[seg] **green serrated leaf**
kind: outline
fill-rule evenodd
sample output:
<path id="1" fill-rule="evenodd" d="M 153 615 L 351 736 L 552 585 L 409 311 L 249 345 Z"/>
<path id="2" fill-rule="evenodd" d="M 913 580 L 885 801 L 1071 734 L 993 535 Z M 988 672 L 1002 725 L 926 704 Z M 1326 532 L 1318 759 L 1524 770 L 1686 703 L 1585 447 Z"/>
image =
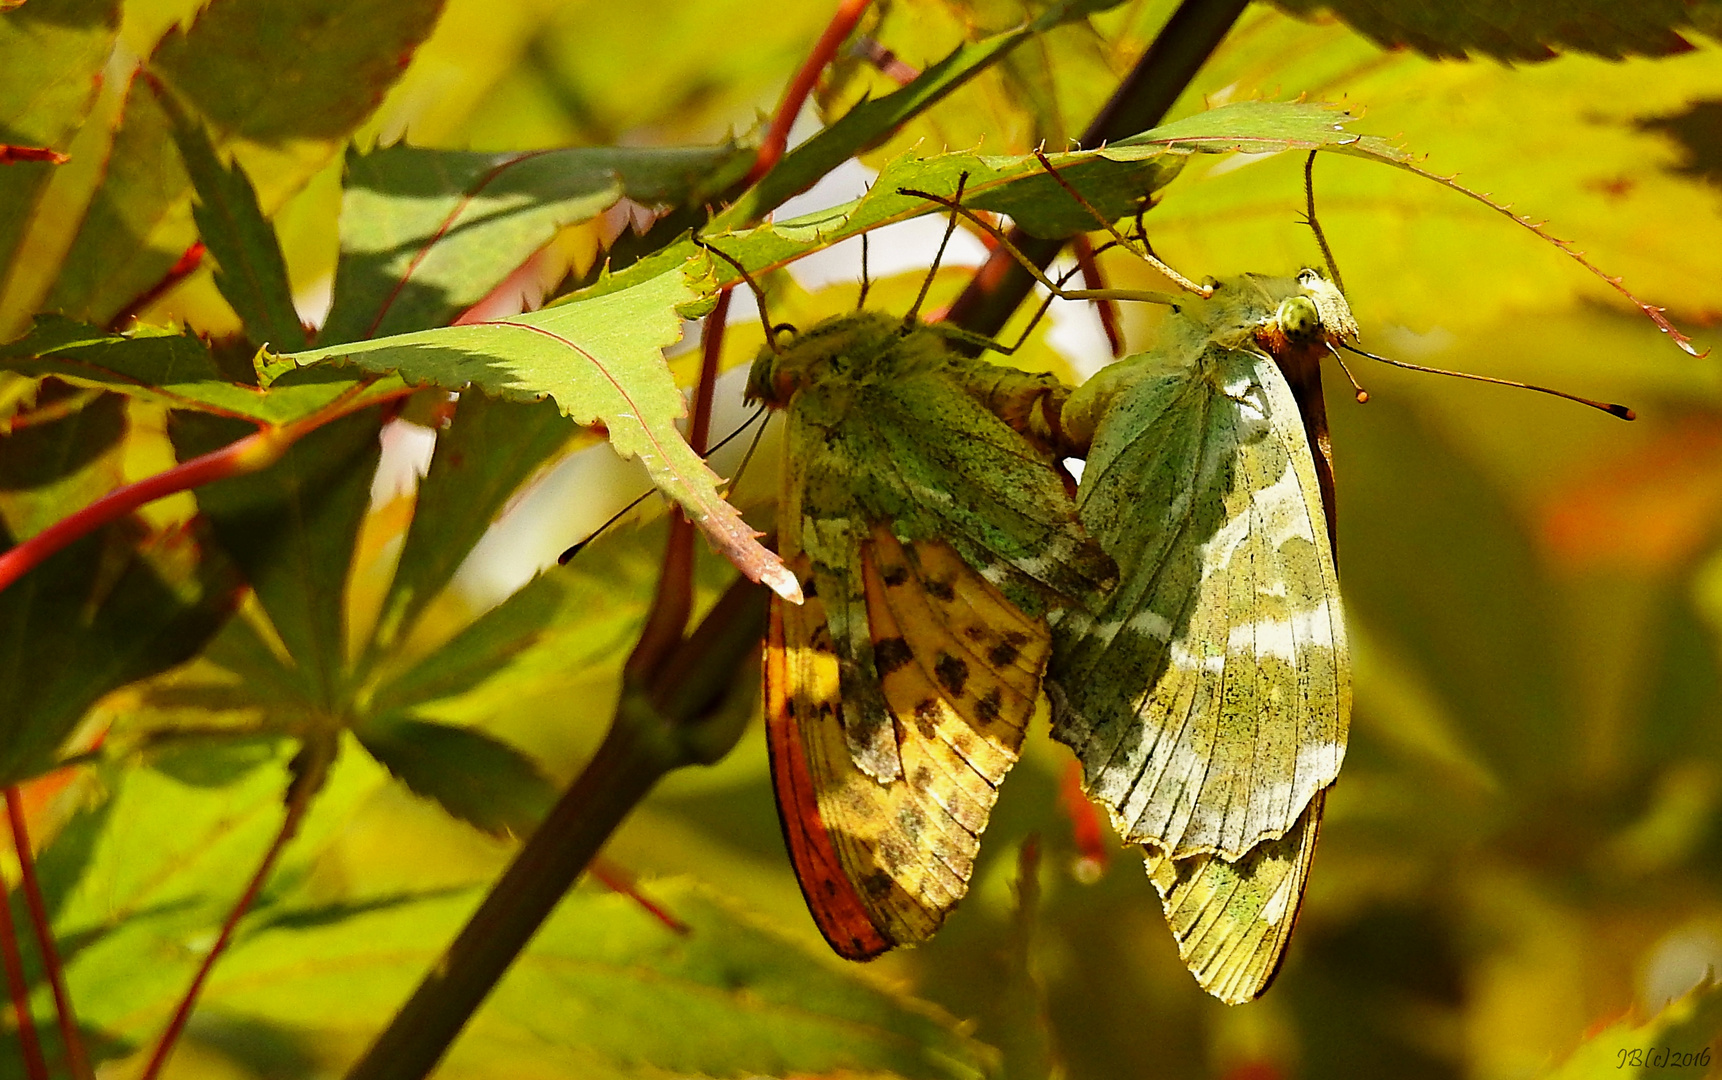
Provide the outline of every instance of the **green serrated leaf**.
<path id="1" fill-rule="evenodd" d="M 148 541 L 136 523 L 125 521 L 96 532 L 58 551 L 0 593 L 0 784 L 9 784 L 41 771 L 91 706 L 107 692 L 191 658 L 222 625 L 236 600 L 238 584 L 218 560 L 198 559 L 187 536 Z M 105 395 L 57 420 L 21 428 L 0 441 L 0 549 L 77 510 L 118 482 L 117 448 L 124 431 L 123 402 Z"/>
<path id="2" fill-rule="evenodd" d="M 54 315 L 42 315 L 27 336 L 0 348 L 0 368 L 32 377 L 53 376 L 75 385 L 96 387 L 171 408 L 205 412 L 260 423 L 283 424 L 306 417 L 353 391 L 359 380 L 331 371 L 299 373 L 275 382 L 268 391 L 228 380 L 218 367 L 206 342 L 194 333 L 140 326 L 125 334 L 116 334 Z M 386 378 L 367 387 L 365 397 L 390 395 L 400 391 L 400 381 Z"/>
<path id="3" fill-rule="evenodd" d="M 267 216 L 327 162 L 345 136 L 376 107 L 384 90 L 400 75 L 401 61 L 431 29 L 443 0 L 337 2 L 333 0 L 220 0 L 204 8 L 189 28 L 173 30 L 158 46 L 147 67 L 196 115 L 211 123 L 216 150 L 233 153 L 258 186 L 259 205 Z M 104 325 L 154 287 L 196 239 L 191 213 L 192 186 L 171 139 L 171 125 L 149 80 L 134 80 L 103 183 L 70 249 L 46 307 Z"/>
<path id="4" fill-rule="evenodd" d="M 379 418 L 367 410 L 324 425 L 298 440 L 277 463 L 258 473 L 219 481 L 198 488 L 198 502 L 220 544 L 240 567 L 306 683 L 310 704 L 337 716 L 344 699 L 345 585 L 360 527 L 369 505 L 371 479 L 380 455 Z M 170 433 L 181 460 L 221 447 L 248 433 L 249 427 L 221 417 L 182 413 L 176 415 Z"/>
<path id="5" fill-rule="evenodd" d="M 117 526 L 95 533 L 56 553 L 0 595 L 0 781 L 10 785 L 48 768 L 55 752 L 92 705 L 110 691 L 190 659 L 224 622 L 237 595 L 237 584 L 206 560 L 191 582 L 171 583 L 136 551 L 137 530 Z"/>
<path id="6" fill-rule="evenodd" d="M 906 188 L 954 199 L 961 183 L 964 206 L 1007 214 L 1027 231 L 1040 236 L 1068 236 L 1098 227 L 1094 214 L 1077 203 L 1032 155 L 993 157 L 969 153 L 954 153 L 925 157 L 906 154 L 888 164 L 863 198 L 791 219 L 729 233 L 716 231 L 724 219 L 715 219 L 701 235 L 757 275 L 873 229 L 927 214 L 946 212 L 941 205 L 899 191 Z M 1173 181 L 1182 165 L 1183 153 L 1157 146 L 1114 154 L 1108 151 L 1084 151 L 1047 155 L 1060 176 L 1083 193 L 1095 210 L 1110 220 L 1132 215 L 1143 200 Z M 576 297 L 593 296 L 634 287 L 698 255 L 699 246 L 684 238 L 598 282 Z M 740 282 L 740 275 L 727 260 L 713 264 L 719 285 Z"/>
<path id="7" fill-rule="evenodd" d="M 437 596 L 517 488 L 569 440 L 576 430 L 553 402 L 520 403 L 494 398 L 475 388 L 464 392 L 451 425 L 439 435 L 429 471 L 419 486 L 414 515 L 377 626 L 373 648 L 388 649 L 409 632 L 426 605 Z"/>
<path id="8" fill-rule="evenodd" d="M 711 294 L 708 277 L 691 283 L 687 274 L 704 266 L 698 258 L 624 292 L 601 295 L 505 320 L 442 328 L 299 353 L 287 358 L 302 366 L 335 359 L 375 372 L 397 373 L 410 383 L 426 383 L 454 389 L 475 385 L 494 395 L 526 402 L 549 396 L 579 424 L 603 423 L 618 454 L 639 459 L 661 491 L 677 501 L 717 548 L 750 578 L 799 598 L 797 582 L 718 492 L 719 479 L 681 437 L 673 424 L 687 409 L 663 361 L 662 350 L 680 339 L 682 313 L 702 306 Z"/>
<path id="9" fill-rule="evenodd" d="M 251 180 L 236 162 L 222 163 L 205 129 L 168 95 L 160 99 L 173 125 L 173 135 L 198 198 L 192 214 L 203 243 L 216 261 L 215 283 L 243 322 L 252 341 L 269 343 L 285 351 L 305 348 L 309 341 L 294 307 L 283 256 L 274 230 L 261 211 Z"/>
<path id="10" fill-rule="evenodd" d="M 1552 59 L 1560 50 L 1581 51 L 1617 60 L 1631 55 L 1664 56 L 1688 51 L 1691 47 L 1680 33 L 1698 24 L 1713 33 L 1716 28 L 1716 4 L 1665 0 L 1620 4 L 1605 0 L 1514 0 L 1483 5 L 1431 4 L 1402 0 L 1275 0 L 1277 7 L 1306 18 L 1331 12 L 1385 48 L 1411 48 L 1434 58 L 1460 58 L 1476 53 L 1506 61 L 1536 61 Z"/>
<path id="11" fill-rule="evenodd" d="M 348 154 L 341 224 L 341 256 L 336 272 L 333 305 L 319 339 L 337 343 L 443 325 L 479 300 L 565 226 L 589 220 L 626 197 L 648 205 L 676 205 L 701 192 L 716 192 L 741 178 L 752 158 L 752 149 L 732 142 L 720 146 L 674 148 L 588 147 L 506 154 L 435 150 L 399 145 Z"/>
<path id="12" fill-rule="evenodd" d="M 120 20 L 119 0 L 35 0 L 25 9 L 8 13 L 0 21 L 0 143 L 45 147 L 64 152 L 94 103 L 99 86 L 98 75 L 111 50 Z M 0 283 L 6 278 L 26 226 L 56 166 L 49 161 L 15 161 L 0 167 Z"/>
<path id="13" fill-rule="evenodd" d="M 484 831 L 499 836 L 529 834 L 557 797 L 557 790 L 528 756 L 511 746 L 479 730 L 428 721 L 408 715 L 395 714 L 359 723 L 353 732 L 368 752 L 411 790 L 438 803 L 452 815 Z"/>
<path id="14" fill-rule="evenodd" d="M 834 969 L 686 882 L 660 881 L 649 883 L 650 894 L 690 928 L 684 936 L 671 930 L 627 897 L 586 889 L 570 894 L 470 1025 L 438 1074 L 454 1078 L 508 1071 L 510 1063 L 550 1063 L 579 1076 L 792 1076 L 882 1073 L 917 1080 L 975 1080 L 992 1072 L 996 1054 L 964 1035 L 955 1021 L 922 1003 L 880 988 L 857 969 Z M 463 894 L 438 897 L 398 897 L 281 911 L 268 926 L 237 945 L 208 985 L 205 1008 L 314 1038 L 378 1027 L 437 955 L 474 901 Z M 341 1001 L 341 1015 L 330 1016 L 331 1001 Z"/>

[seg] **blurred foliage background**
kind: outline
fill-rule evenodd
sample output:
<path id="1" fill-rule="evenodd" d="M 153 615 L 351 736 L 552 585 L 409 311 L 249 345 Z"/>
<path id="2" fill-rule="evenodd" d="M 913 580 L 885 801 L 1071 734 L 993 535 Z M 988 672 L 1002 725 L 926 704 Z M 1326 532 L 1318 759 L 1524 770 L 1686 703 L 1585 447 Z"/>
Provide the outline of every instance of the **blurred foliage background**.
<path id="1" fill-rule="evenodd" d="M 1149 1077 L 1536 1077 L 1652 1043 L 1696 1052 L 1716 1036 L 1715 995 L 1651 1020 L 1722 964 L 1722 382 L 1714 359 L 1687 358 L 1597 279 L 1510 221 L 1433 184 L 1367 162 L 1325 157 L 1316 169 L 1319 206 L 1368 347 L 1405 360 L 1540 382 L 1635 407 L 1635 425 L 1533 394 L 1354 364 L 1372 400 L 1360 407 L 1328 376 L 1338 475 L 1340 568 L 1358 666 L 1354 730 L 1285 972 L 1261 1002 L 1230 1008 L 1205 997 L 1187 976 L 1135 855 L 1116 849 L 1102 874 L 1072 837 L 1065 750 L 1037 736 L 1003 790 L 969 896 L 934 942 L 854 970 L 829 955 L 806 913 L 777 826 L 750 674 L 738 680 L 749 733 L 720 765 L 675 774 L 621 827 L 606 856 L 693 930 L 682 937 L 625 897 L 583 884 L 464 1037 L 439 1076 L 831 1075 Z M 280 235 L 297 306 L 312 323 L 326 310 L 337 250 L 344 141 L 488 150 L 710 143 L 756 128 L 826 21 L 828 5 L 510 0 L 403 0 L 270 23 L 294 5 L 213 0 L 233 43 L 228 69 L 172 67 L 195 2 L 32 0 L 3 17 L 86 36 L 107 77 L 0 283 L 0 339 L 16 336 L 39 308 L 106 322 L 194 240 L 185 178 L 161 162 L 167 134 L 138 113 L 114 134 L 138 57 L 177 83 L 222 87 L 200 99 L 220 145 L 248 169 Z M 512 760 L 475 774 L 461 821 L 347 752 L 205 995 L 168 1076 L 282 1078 L 333 1075 L 363 1047 L 438 953 L 556 784 L 572 776 L 600 739 L 656 575 L 662 512 L 649 507 L 498 608 L 498 603 L 645 487 L 606 447 L 548 437 L 500 514 L 391 664 L 408 668 L 491 613 L 484 667 L 418 699 L 418 718 L 486 733 L 535 762 L 541 788 Z M 1540 219 L 1693 333 L 1701 349 L 1722 339 L 1722 55 L 1707 37 L 1576 35 L 1542 60 L 1507 27 L 1431 57 L 1382 44 L 1394 27 L 1251 5 L 1171 114 L 1257 97 L 1340 101 L 1447 173 Z M 242 671 L 244 613 L 192 665 L 105 697 L 80 730 L 112 732 L 102 762 L 33 786 L 43 871 L 80 1013 L 110 1076 L 129 1076 L 277 825 L 291 726 L 260 692 L 222 697 Z M 1135 0 L 1032 41 L 797 206 L 835 203 L 905 147 L 1017 153 L 1078 134 L 1172 11 L 1166 0 Z M 1301 155 L 1194 160 L 1146 219 L 1156 252 L 1188 274 L 1285 273 L 1320 259 L 1301 214 Z M 351 652 L 381 610 L 435 435 L 412 414 L 388 428 L 369 500 L 354 494 L 359 553 L 343 599 Z M 1017 1 L 879 4 L 863 30 L 913 68 L 1022 17 Z M 517 279 L 537 294 L 584 270 L 628 222 L 614 213 L 564 231 Z M 233 335 L 239 323 L 204 269 L 136 310 L 141 319 Z M 1082 377 L 1107 359 L 1089 311 L 1070 304 L 1024 362 Z M 781 317 L 801 324 L 854 302 L 843 262 L 793 269 Z M 167 464 L 161 416 L 135 404 L 107 468 L 131 478 Z M 820 91 L 828 117 L 891 86 L 873 64 L 848 54 Z M 904 307 L 928 234 L 907 226 L 874 250 L 906 272 L 870 300 Z M 768 440 L 735 495 L 763 525 L 776 484 Z M 320 110 L 290 87 L 346 72 L 349 90 Z M 227 128 L 213 101 L 282 99 Z M 741 415 L 738 371 L 720 387 L 719 433 Z M 1152 287 L 1149 270 L 1108 255 L 1110 280 Z M 730 360 L 750 357 L 759 335 L 736 315 Z M 1155 312 L 1126 310 L 1133 343 L 1153 341 Z M 1038 837 L 1038 890 L 1024 886 L 1022 849 Z M 184 495 L 151 511 L 164 524 L 190 516 Z M 702 563 L 705 597 L 727 581 L 726 565 Z M 161 738 L 226 726 L 233 738 Z"/>

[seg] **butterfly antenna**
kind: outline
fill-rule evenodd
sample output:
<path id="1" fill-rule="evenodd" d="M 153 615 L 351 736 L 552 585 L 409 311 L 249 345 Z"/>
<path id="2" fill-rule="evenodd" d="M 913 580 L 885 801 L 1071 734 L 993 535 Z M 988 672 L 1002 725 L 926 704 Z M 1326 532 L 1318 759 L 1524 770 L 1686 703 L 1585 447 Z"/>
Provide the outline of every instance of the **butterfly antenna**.
<path id="1" fill-rule="evenodd" d="M 856 308 L 857 312 L 864 309 L 866 299 L 871 286 L 869 271 L 869 236 L 868 232 L 861 232 L 860 237 L 861 250 L 860 265 L 860 288 Z"/>
<path id="2" fill-rule="evenodd" d="M 1341 370 L 1354 390 L 1354 395 L 1358 404 L 1368 403 L 1369 395 L 1361 386 L 1349 368 L 1343 357 L 1331 343 L 1326 343 L 1326 347 L 1334 357 Z"/>
<path id="3" fill-rule="evenodd" d="M 1327 239 L 1317 217 L 1313 173 L 1317 151 L 1310 151 L 1304 166 L 1306 202 L 1306 224 L 1311 228 L 1331 275 L 1334 284 L 1342 294 L 1345 292 L 1342 277 Z"/>
<path id="4" fill-rule="evenodd" d="M 639 505 L 657 489 L 652 488 L 635 498 L 586 537 L 572 545 L 558 557 L 558 565 L 565 565 L 598 537 Z M 730 443 L 758 420 L 768 411 L 762 405 L 739 426 L 710 448 L 704 456 L 709 457 Z M 732 487 L 748 464 L 764 430 L 762 424 L 731 482 Z"/>
<path id="5" fill-rule="evenodd" d="M 748 271 L 738 260 L 714 245 L 695 235 L 692 239 L 696 245 L 722 259 L 733 267 L 755 296 L 760 319 L 765 331 L 767 345 L 776 354 L 781 354 L 777 341 L 777 332 L 780 327 L 772 323 L 769 317 L 766 297 L 765 293 Z"/>
<path id="6" fill-rule="evenodd" d="M 927 295 L 938 270 L 947 246 L 956 228 L 961 200 L 968 176 L 966 171 L 960 174 L 954 199 L 950 204 L 952 211 L 946 230 L 927 274 L 914 303 L 904 318 L 903 325 L 907 327 L 914 325 L 919 316 L 919 311 Z"/>
<path id="7" fill-rule="evenodd" d="M 1212 287 L 1195 283 L 1153 255 L 1144 242 L 1138 247 L 1127 238 L 1078 191 L 1064 179 L 1042 150 L 1037 148 L 1033 153 L 1043 168 L 1055 181 L 1069 195 L 1098 222 L 1100 226 L 1116 240 L 1180 287 L 1205 299 L 1213 294 Z M 1141 219 L 1138 215 L 1137 221 L 1140 228 Z"/>
<path id="8" fill-rule="evenodd" d="M 767 425 L 761 424 L 755 433 L 725 492 L 726 496 L 738 487 L 742 476 L 750 463 L 762 439 Z M 743 426 L 737 433 L 764 414 L 767 410 L 763 405 Z"/>
<path id="9" fill-rule="evenodd" d="M 1625 420 L 1636 420 L 1636 412 L 1624 405 L 1601 402 L 1539 385 L 1487 376 L 1419 365 L 1391 359 L 1374 354 L 1342 342 L 1340 347 L 1357 354 L 1399 368 L 1530 390 L 1558 397 L 1588 406 Z"/>

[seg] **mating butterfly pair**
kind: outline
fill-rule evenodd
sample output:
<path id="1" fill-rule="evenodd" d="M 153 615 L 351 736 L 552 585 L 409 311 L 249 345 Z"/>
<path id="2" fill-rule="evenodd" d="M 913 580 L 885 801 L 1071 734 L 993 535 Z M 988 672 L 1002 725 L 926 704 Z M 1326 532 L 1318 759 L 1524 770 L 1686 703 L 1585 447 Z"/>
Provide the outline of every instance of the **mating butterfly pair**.
<path id="1" fill-rule="evenodd" d="M 778 803 L 795 869 L 816 922 L 837 953 L 858 960 L 929 937 L 964 894 L 999 784 L 1018 756 L 1027 726 L 1044 714 L 1082 762 L 1085 787 L 1127 842 L 1141 845 L 1184 959 L 1205 989 L 1232 1003 L 1259 996 L 1278 970 L 1300 903 L 1326 793 L 1343 759 L 1350 705 L 1349 669 L 1325 492 L 1332 493 L 1324 439 L 1306 432 L 1288 370 L 1307 401 L 1316 354 L 1356 332 L 1340 290 L 1312 270 L 1292 279 L 1243 276 L 1180 306 L 1160 348 L 1115 364 L 1071 395 L 1060 383 L 958 354 L 941 329 L 864 312 L 829 320 L 755 361 L 749 393 L 787 415 L 778 547 L 808 597 L 799 608 L 773 599 L 765 669 L 767 724 Z M 1073 499 L 1057 460 L 1084 455 L 1088 463 Z"/>

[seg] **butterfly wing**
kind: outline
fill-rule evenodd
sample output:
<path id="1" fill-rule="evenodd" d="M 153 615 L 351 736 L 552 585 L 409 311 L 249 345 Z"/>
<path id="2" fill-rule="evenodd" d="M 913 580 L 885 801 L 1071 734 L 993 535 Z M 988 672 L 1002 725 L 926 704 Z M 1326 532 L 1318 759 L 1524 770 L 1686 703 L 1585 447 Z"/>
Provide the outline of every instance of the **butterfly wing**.
<path id="1" fill-rule="evenodd" d="M 1157 890 L 1182 958 L 1203 989 L 1231 1005 L 1251 1001 L 1265 991 L 1278 973 L 1297 917 L 1320 825 L 1326 793 L 1321 790 L 1312 799 L 1290 832 L 1280 839 L 1259 844 L 1240 860 L 1228 861 L 1212 853 L 1174 860 L 1144 847 L 1148 874 Z"/>
<path id="2" fill-rule="evenodd" d="M 1077 751 L 1090 795 L 1110 808 L 1121 835 L 1180 859 L 1213 851 L 1232 861 L 1291 830 L 1316 794 L 1334 781 L 1343 755 L 1350 707 L 1350 680 L 1341 607 L 1314 464 L 1289 388 L 1266 354 L 1209 343 L 1191 354 L 1151 354 L 1138 360 L 1136 378 L 1118 389 L 1097 430 L 1078 497 L 1085 523 L 1122 569 L 1123 581 L 1091 619 L 1074 610 L 1063 615 L 1053 676 L 1066 703 L 1053 734 Z"/>
<path id="3" fill-rule="evenodd" d="M 876 527 L 860 559 L 863 597 L 880 695 L 890 716 L 900 775 L 882 782 L 862 769 L 850 749 L 840 671 L 818 596 L 798 608 L 775 602 L 767 653 L 767 715 L 774 781 L 793 862 L 814 919 L 837 953 L 858 960 L 930 936 L 964 893 L 1003 776 L 1017 759 L 1026 725 L 1047 707 L 1038 683 L 1051 645 L 1045 620 L 1026 616 L 939 541 L 902 545 L 883 525 Z"/>
<path id="4" fill-rule="evenodd" d="M 766 662 L 767 720 L 774 781 L 791 857 L 814 919 L 837 953 L 859 960 L 930 936 L 964 894 L 999 783 L 1017 758 L 1028 721 L 1048 708 L 1039 684 L 1052 644 L 1043 609 L 1096 591 L 1111 573 L 1111 563 L 1081 531 L 1073 504 L 1049 458 L 982 406 L 969 388 L 971 371 L 932 334 L 897 335 L 893 326 L 888 347 L 872 355 L 850 345 L 841 378 L 825 368 L 804 379 L 788 403 L 785 487 L 779 512 L 780 552 L 802 574 L 806 605 L 774 605 Z"/>

